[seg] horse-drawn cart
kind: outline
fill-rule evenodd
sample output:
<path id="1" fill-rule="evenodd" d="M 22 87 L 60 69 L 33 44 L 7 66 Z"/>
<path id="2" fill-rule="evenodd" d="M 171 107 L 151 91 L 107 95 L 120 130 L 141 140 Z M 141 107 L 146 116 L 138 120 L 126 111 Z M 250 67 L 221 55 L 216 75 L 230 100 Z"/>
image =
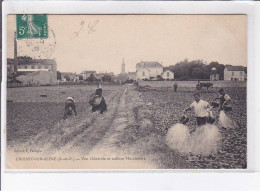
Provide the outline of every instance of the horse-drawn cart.
<path id="1" fill-rule="evenodd" d="M 196 86 L 197 91 L 198 90 L 200 90 L 204 87 L 207 88 L 208 91 L 208 88 L 213 87 L 213 83 L 208 82 L 204 83 L 198 82 Z"/>

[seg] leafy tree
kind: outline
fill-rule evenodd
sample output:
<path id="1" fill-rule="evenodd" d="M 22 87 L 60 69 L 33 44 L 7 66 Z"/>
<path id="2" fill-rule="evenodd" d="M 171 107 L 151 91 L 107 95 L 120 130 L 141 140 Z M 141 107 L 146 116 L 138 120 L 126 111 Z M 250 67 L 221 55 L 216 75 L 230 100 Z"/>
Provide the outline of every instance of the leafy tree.
<path id="1" fill-rule="evenodd" d="M 93 82 L 97 82 L 101 80 L 97 78 L 96 78 L 92 72 L 88 78 L 86 78 L 86 81 Z"/>
<path id="2" fill-rule="evenodd" d="M 111 82 L 112 81 L 112 77 L 109 75 L 103 75 L 102 78 L 103 81 L 106 82 Z"/>
<path id="3" fill-rule="evenodd" d="M 95 77 L 93 73 L 92 72 L 88 78 L 86 78 L 86 81 L 94 82 L 95 81 Z"/>
<path id="4" fill-rule="evenodd" d="M 220 64 L 217 62 L 212 62 L 207 66 L 209 73 L 213 67 L 215 67 L 217 71 L 218 74 L 219 72 L 219 78 L 220 80 L 224 80 L 224 73 L 225 65 L 224 64 Z"/>
<path id="5" fill-rule="evenodd" d="M 174 65 L 171 65 L 170 67 L 175 73 L 175 78 L 179 80 L 192 80 L 197 79 L 195 80 L 202 79 L 209 79 L 210 77 L 211 70 L 214 66 L 216 68 L 217 72 L 218 74 L 219 72 L 220 80 L 223 80 L 224 78 L 224 70 L 225 66 L 222 64 L 217 63 L 219 62 L 212 62 L 208 65 L 202 60 L 197 60 L 189 61 L 186 59 L 184 60 L 179 62 Z"/>

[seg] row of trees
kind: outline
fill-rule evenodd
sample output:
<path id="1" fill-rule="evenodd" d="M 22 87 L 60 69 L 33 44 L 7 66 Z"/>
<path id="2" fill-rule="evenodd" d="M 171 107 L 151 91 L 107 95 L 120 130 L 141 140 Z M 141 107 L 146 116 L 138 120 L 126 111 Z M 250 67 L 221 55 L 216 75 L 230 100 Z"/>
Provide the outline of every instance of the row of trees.
<path id="1" fill-rule="evenodd" d="M 189 61 L 186 59 L 182 61 L 181 61 L 174 65 L 171 65 L 170 68 L 174 71 L 175 75 L 175 79 L 181 80 L 204 79 L 209 79 L 210 77 L 211 70 L 214 66 L 216 68 L 217 72 L 219 75 L 220 80 L 223 80 L 224 78 L 224 70 L 225 66 L 224 64 L 220 64 L 217 62 L 211 62 L 211 63 L 207 65 L 203 60 L 197 60 Z"/>

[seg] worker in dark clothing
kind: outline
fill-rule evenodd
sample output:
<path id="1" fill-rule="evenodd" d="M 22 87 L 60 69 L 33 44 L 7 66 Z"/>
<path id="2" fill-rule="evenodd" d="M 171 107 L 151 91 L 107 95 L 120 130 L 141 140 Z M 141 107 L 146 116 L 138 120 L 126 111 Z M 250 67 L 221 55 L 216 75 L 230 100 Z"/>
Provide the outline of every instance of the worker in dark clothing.
<path id="1" fill-rule="evenodd" d="M 177 88 L 178 86 L 177 82 L 175 82 L 174 87 L 174 92 L 177 92 Z"/>
<path id="2" fill-rule="evenodd" d="M 231 99 L 229 95 L 225 93 L 223 88 L 219 89 L 218 91 L 220 95 L 219 97 L 214 99 L 215 101 L 215 99 L 219 99 L 219 110 L 222 111 L 220 110 L 228 111 L 232 109 L 231 104 L 230 106 L 231 102 Z"/>
<path id="3" fill-rule="evenodd" d="M 101 84 L 99 84 L 98 88 L 96 90 L 94 98 L 90 101 L 90 103 L 92 107 L 92 112 L 100 111 L 100 114 L 103 114 L 103 112 L 107 111 L 107 105 L 104 98 L 102 94 L 103 92 L 101 86 Z"/>

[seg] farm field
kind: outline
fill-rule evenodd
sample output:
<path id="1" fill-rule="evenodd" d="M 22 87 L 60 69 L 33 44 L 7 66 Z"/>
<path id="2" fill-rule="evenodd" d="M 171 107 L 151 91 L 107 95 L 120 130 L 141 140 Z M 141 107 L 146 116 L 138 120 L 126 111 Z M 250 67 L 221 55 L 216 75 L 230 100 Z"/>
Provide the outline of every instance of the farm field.
<path id="1" fill-rule="evenodd" d="M 187 163 L 188 168 L 228 168 L 226 169 L 235 168 L 246 168 L 247 160 L 247 127 L 246 88 L 224 88 L 227 94 L 229 94 L 232 99 L 232 104 L 233 110 L 228 115 L 234 123 L 236 129 L 222 129 L 218 122 L 214 123 L 220 128 L 221 137 L 219 144 L 217 153 L 208 156 L 194 155 L 192 154 L 184 156 Z M 154 104 L 146 108 L 151 114 L 155 129 L 159 131 L 161 135 L 166 134 L 168 129 L 178 121 L 182 113 L 184 108 L 188 107 L 193 101 L 194 88 L 181 88 L 180 92 L 175 92 L 171 89 L 159 89 L 142 92 L 142 98 L 145 103 L 150 103 Z M 202 92 L 201 99 L 211 102 L 216 97 L 218 97 L 218 88 L 213 88 L 208 91 L 204 90 Z M 196 123 L 195 119 L 190 113 L 191 119 L 187 125 L 191 131 L 195 129 Z M 172 168 L 173 161 L 163 162 L 170 168 Z M 216 117 L 219 114 L 217 109 L 213 109 L 213 113 Z"/>
<path id="2" fill-rule="evenodd" d="M 22 143 L 27 141 L 35 135 L 42 131 L 47 130 L 51 130 L 55 124 L 63 118 L 64 110 L 64 104 L 67 97 L 71 96 L 75 97 L 77 105 L 77 110 L 80 114 L 81 112 L 85 112 L 89 109 L 90 111 L 90 105 L 88 104 L 89 96 L 95 92 L 95 86 L 63 86 L 59 87 L 34 87 L 12 88 L 8 88 L 7 95 L 7 126 L 8 130 L 7 135 L 7 141 L 8 145 L 12 146 L 15 141 L 15 144 Z M 108 89 L 104 89 L 103 92 L 105 96 L 109 95 L 116 89 L 112 87 L 108 87 Z M 39 95 L 47 95 L 47 97 L 42 97 Z"/>
<path id="3" fill-rule="evenodd" d="M 150 168 L 173 169 L 195 169 L 203 168 L 216 169 L 223 168 L 227 169 L 236 168 L 246 168 L 247 130 L 246 126 L 247 122 L 246 117 L 246 88 L 225 88 L 226 92 L 231 96 L 232 100 L 233 111 L 229 115 L 235 123 L 236 128 L 227 130 L 220 127 L 221 139 L 217 149 L 217 153 L 211 154 L 207 156 L 196 155 L 191 153 L 184 154 L 168 147 L 165 140 L 168 128 L 177 123 L 182 113 L 184 108 L 188 107 L 193 101 L 194 88 L 182 88 L 178 92 L 174 92 L 172 88 L 159 88 L 143 91 L 139 91 L 133 86 L 103 86 L 103 94 L 108 105 L 108 111 L 102 115 L 91 112 L 91 108 L 88 102 L 90 96 L 95 90 L 96 86 L 78 86 L 44 87 L 8 88 L 7 93 L 7 144 L 9 152 L 19 147 L 32 147 L 35 149 L 42 149 L 45 154 L 53 155 L 58 154 L 78 153 L 85 156 L 91 156 L 102 157 L 108 155 L 112 155 L 116 157 L 123 157 L 127 156 L 145 158 L 145 162 L 141 161 L 116 163 L 112 164 L 108 163 L 95 163 L 95 166 L 81 164 L 72 168 Z M 75 96 L 78 113 L 77 117 L 73 116 L 64 121 L 62 119 L 64 111 L 64 102 L 67 96 Z M 218 96 L 216 87 L 207 91 L 203 90 L 201 98 L 210 102 L 214 98 Z M 190 129 L 195 129 L 195 118 L 191 117 L 190 122 L 187 124 Z M 62 168 L 54 163 L 51 168 Z M 37 165 L 31 164 L 33 168 L 37 168 Z M 214 109 L 214 115 L 219 114 Z M 47 95 L 47 97 L 41 97 L 41 95 Z M 23 168 L 22 165 L 17 168 Z"/>

